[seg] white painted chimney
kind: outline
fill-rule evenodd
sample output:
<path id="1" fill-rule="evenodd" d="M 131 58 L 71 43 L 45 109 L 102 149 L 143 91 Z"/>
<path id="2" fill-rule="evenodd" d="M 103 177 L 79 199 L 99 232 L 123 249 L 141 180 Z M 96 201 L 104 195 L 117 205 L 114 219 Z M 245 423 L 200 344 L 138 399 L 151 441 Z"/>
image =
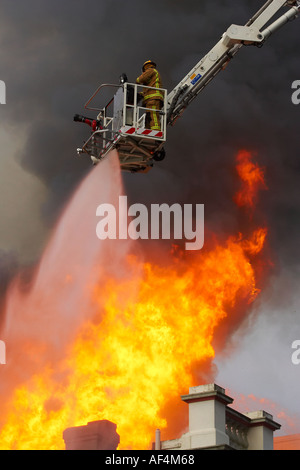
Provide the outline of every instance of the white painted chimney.
<path id="1" fill-rule="evenodd" d="M 229 438 L 226 432 L 226 409 L 227 405 L 232 403 L 233 399 L 227 396 L 224 389 L 215 384 L 209 384 L 190 388 L 189 394 L 181 397 L 184 402 L 188 403 L 189 407 L 189 428 L 190 448 L 197 448 L 229 445 Z"/>
<path id="2" fill-rule="evenodd" d="M 260 450 L 273 450 L 273 432 L 280 429 L 280 425 L 274 421 L 272 416 L 264 411 L 255 412 L 243 414 L 229 406 L 233 403 L 233 399 L 226 394 L 225 389 L 215 384 L 208 384 L 189 388 L 189 394 L 181 396 L 182 400 L 189 405 L 189 431 L 177 439 L 166 441 L 160 441 L 160 449 L 165 450 L 214 449 Z"/>

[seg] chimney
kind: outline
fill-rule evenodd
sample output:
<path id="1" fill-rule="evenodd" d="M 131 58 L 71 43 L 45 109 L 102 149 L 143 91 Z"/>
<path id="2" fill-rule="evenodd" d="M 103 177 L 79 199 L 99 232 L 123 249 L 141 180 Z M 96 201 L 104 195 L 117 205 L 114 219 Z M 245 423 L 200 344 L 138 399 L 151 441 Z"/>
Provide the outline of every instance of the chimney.
<path id="1" fill-rule="evenodd" d="M 159 449 L 166 450 L 205 449 L 216 449 L 223 450 L 227 449 L 246 450 L 273 450 L 273 432 L 281 428 L 279 424 L 273 420 L 273 416 L 264 411 L 259 411 L 243 414 L 230 406 L 234 400 L 225 393 L 225 389 L 215 384 L 209 384 L 189 388 L 189 394 L 181 396 L 182 400 L 189 405 L 189 430 L 180 437 L 172 440 L 164 441 L 160 441 Z"/>
<path id="2" fill-rule="evenodd" d="M 181 397 L 184 402 L 188 403 L 189 407 L 189 428 L 190 448 L 194 449 L 198 448 L 218 446 L 225 446 L 229 445 L 229 438 L 225 431 L 226 427 L 226 409 L 227 405 L 232 403 L 234 400 L 225 394 L 225 389 L 215 384 L 208 384 L 189 388 L 189 394 Z"/>
<path id="3" fill-rule="evenodd" d="M 63 438 L 65 442 L 65 450 L 116 450 L 120 441 L 120 437 L 116 431 L 117 425 L 107 420 L 100 420 L 98 421 L 88 422 L 86 426 L 71 427 L 66 429 L 63 433 Z"/>
<path id="4" fill-rule="evenodd" d="M 245 415 L 251 419 L 251 427 L 249 428 L 247 437 L 249 445 L 248 450 L 273 450 L 273 435 L 274 431 L 279 430 L 281 426 L 273 420 L 273 416 L 262 410 L 258 411 L 245 413 Z"/>

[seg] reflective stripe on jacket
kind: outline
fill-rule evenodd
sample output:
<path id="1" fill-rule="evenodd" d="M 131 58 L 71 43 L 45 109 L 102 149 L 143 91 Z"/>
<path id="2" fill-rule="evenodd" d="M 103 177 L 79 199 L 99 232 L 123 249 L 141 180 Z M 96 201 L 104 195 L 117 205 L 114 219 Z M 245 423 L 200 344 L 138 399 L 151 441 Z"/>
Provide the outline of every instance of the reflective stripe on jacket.
<path id="1" fill-rule="evenodd" d="M 153 99 L 158 99 L 164 101 L 164 95 L 162 91 L 153 89 L 154 88 L 162 88 L 162 84 L 160 75 L 158 71 L 154 68 L 150 66 L 143 74 L 137 78 L 136 83 L 142 85 L 152 87 L 144 90 L 143 94 L 144 100 Z"/>

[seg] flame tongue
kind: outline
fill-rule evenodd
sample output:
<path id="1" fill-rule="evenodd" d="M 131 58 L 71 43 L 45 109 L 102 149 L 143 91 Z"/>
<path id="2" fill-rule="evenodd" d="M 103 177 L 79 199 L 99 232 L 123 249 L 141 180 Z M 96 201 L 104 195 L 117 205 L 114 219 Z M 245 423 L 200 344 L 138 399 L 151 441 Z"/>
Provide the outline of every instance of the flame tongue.
<path id="1" fill-rule="evenodd" d="M 167 266 L 150 264 L 132 256 L 127 257 L 127 278 L 122 280 L 112 276 L 103 278 L 92 288 L 91 305 L 92 311 L 81 325 L 75 340 L 67 345 L 65 354 L 54 364 L 50 362 L 43 363 L 43 370 L 33 374 L 23 385 L 16 387 L 7 408 L 5 423 L 0 434 L 1 448 L 46 449 L 64 448 L 62 433 L 68 426 L 81 425 L 93 420 L 107 419 L 117 423 L 121 438 L 120 449 L 148 449 L 156 427 L 167 428 L 172 433 L 172 419 L 168 409 L 168 403 L 175 399 L 189 386 L 196 385 L 201 369 L 211 364 L 215 353 L 213 344 L 215 333 L 221 324 L 227 323 L 228 327 L 238 324 L 246 313 L 242 308 L 231 317 L 231 313 L 241 305 L 252 303 L 258 293 L 255 269 L 250 262 L 250 256 L 258 255 L 262 250 L 266 236 L 265 229 L 257 229 L 247 241 L 240 236 L 230 237 L 225 244 L 216 244 L 211 250 L 198 252 L 186 259 L 176 258 Z"/>
<path id="2" fill-rule="evenodd" d="M 235 199 L 237 205 L 241 207 L 244 206 L 254 209 L 259 189 L 267 189 L 263 169 L 258 166 L 258 164 L 252 161 L 252 155 L 249 151 L 245 150 L 241 150 L 237 156 L 237 171 L 243 183 L 244 183 L 242 189 L 236 194 Z"/>

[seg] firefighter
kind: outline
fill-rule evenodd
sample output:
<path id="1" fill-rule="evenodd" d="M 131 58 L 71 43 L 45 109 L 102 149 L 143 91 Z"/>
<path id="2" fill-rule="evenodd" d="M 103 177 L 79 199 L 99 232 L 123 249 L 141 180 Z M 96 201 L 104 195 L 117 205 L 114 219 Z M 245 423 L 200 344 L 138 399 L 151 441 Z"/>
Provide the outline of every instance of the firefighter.
<path id="1" fill-rule="evenodd" d="M 161 110 L 163 106 L 164 99 L 164 95 L 162 91 L 153 89 L 154 88 L 162 88 L 162 84 L 160 75 L 156 68 L 156 64 L 152 60 L 148 60 L 143 64 L 142 71 L 143 73 L 137 78 L 136 82 L 137 84 L 152 87 L 143 91 L 143 106 L 152 110 L 149 112 L 147 112 L 146 121 L 146 127 L 155 130 L 161 130 L 160 121 L 160 116 L 157 111 Z"/>

